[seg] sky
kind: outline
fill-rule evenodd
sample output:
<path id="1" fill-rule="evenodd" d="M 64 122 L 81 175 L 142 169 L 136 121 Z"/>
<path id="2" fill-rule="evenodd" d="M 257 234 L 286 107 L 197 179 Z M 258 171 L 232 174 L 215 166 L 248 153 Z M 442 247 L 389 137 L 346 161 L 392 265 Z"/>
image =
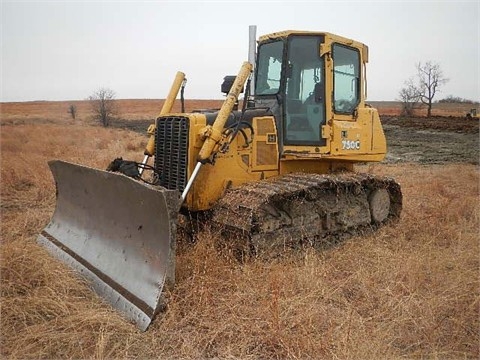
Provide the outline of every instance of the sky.
<path id="1" fill-rule="evenodd" d="M 368 101 L 395 101 L 406 80 L 416 76 L 416 63 L 430 61 L 439 64 L 448 82 L 442 86 L 435 101 L 450 95 L 480 101 L 480 1 L 264 1 L 1 1 L 1 51 L 0 98 L 1 102 L 45 100 L 82 100 L 88 98 L 97 88 L 106 87 L 112 89 L 118 99 L 165 99 L 177 71 L 184 71 L 188 80 L 184 95 L 188 99 L 222 99 L 220 88 L 224 76 L 236 74 L 248 55 L 249 25 L 257 25 L 257 36 L 283 30 L 301 30 L 330 32 L 362 42 L 369 46 L 369 62 L 367 66 Z"/>

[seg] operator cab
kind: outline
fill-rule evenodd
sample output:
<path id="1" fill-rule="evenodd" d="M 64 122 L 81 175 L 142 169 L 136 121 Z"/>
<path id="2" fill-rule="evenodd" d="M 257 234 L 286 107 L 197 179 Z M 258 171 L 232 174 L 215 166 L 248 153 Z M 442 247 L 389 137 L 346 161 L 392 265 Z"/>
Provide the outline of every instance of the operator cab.
<path id="1" fill-rule="evenodd" d="M 263 36 L 259 41 L 255 81 L 255 107 L 268 106 L 275 115 L 281 146 L 296 145 L 323 147 L 327 146 L 327 140 L 322 133 L 322 128 L 333 115 L 346 116 L 353 119 L 355 112 L 363 97 L 361 93 L 361 58 L 359 47 L 360 43 L 355 43 L 356 46 L 347 46 L 348 40 L 325 33 L 291 32 L 284 32 Z M 333 70 L 333 78 L 327 75 L 331 70 Z"/>

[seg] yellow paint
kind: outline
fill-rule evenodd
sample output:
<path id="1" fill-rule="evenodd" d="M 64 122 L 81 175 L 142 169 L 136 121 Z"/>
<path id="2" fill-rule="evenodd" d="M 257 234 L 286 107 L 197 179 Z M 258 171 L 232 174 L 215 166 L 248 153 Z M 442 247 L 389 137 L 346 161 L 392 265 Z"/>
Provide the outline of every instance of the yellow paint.
<path id="1" fill-rule="evenodd" d="M 239 134 L 224 153 L 218 151 L 229 141 L 229 136 L 223 132 L 226 121 L 231 111 L 231 104 L 238 96 L 240 88 L 232 86 L 232 96 L 228 95 L 225 106 L 219 113 L 213 126 L 208 125 L 204 114 L 198 113 L 172 115 L 189 117 L 188 177 L 190 177 L 197 162 L 201 160 L 204 164 L 186 198 L 184 206 L 193 211 L 210 209 L 229 187 L 235 187 L 253 181 L 258 181 L 280 175 L 295 172 L 317 173 L 322 174 L 340 170 L 352 171 L 355 163 L 370 161 L 382 161 L 386 153 L 386 140 L 377 110 L 365 104 L 366 92 L 364 69 L 365 64 L 368 60 L 368 49 L 363 43 L 328 33 L 318 33 L 298 31 L 284 31 L 260 37 L 259 42 L 286 37 L 292 34 L 305 34 L 324 35 L 325 41 L 318 50 L 325 58 L 325 115 L 326 123 L 320 128 L 322 136 L 326 141 L 325 146 L 284 146 L 282 151 L 279 146 L 281 142 L 275 120 L 272 116 L 253 117 L 252 124 L 254 134 L 252 143 L 246 144 L 244 137 Z M 362 73 L 360 97 L 357 109 L 352 115 L 334 114 L 331 95 L 333 91 L 333 61 L 331 57 L 332 45 L 336 43 L 344 44 L 359 49 Z M 240 72 L 238 81 L 243 85 L 251 70 L 250 64 L 244 63 Z M 251 136 L 250 130 L 245 129 L 247 136 Z M 214 158 L 214 164 L 207 163 Z"/>

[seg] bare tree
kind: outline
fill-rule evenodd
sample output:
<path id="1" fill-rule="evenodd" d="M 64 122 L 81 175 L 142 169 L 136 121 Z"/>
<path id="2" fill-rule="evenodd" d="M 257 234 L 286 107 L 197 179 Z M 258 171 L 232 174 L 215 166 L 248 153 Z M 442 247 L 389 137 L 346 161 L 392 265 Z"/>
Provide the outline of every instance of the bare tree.
<path id="1" fill-rule="evenodd" d="M 414 110 L 418 108 L 421 97 L 421 93 L 417 86 L 415 86 L 412 78 L 411 78 L 405 82 L 405 87 L 400 90 L 399 95 L 399 99 L 402 103 L 402 115 L 411 116 L 413 115 Z"/>
<path id="2" fill-rule="evenodd" d="M 427 105 L 427 116 L 430 117 L 432 107 L 433 99 L 440 87 L 442 85 L 448 81 L 448 79 L 444 77 L 443 73 L 438 63 L 433 63 L 430 61 L 428 61 L 423 64 L 420 62 L 416 65 L 417 69 L 417 74 L 419 82 L 419 90 L 421 94 L 420 98 L 421 102 Z"/>
<path id="3" fill-rule="evenodd" d="M 97 120 L 105 127 L 109 126 L 110 122 L 114 115 L 116 106 L 115 101 L 115 95 L 114 91 L 108 88 L 100 88 L 93 93 L 89 98 L 92 103 L 92 107 L 95 115 L 94 115 Z"/>
<path id="4" fill-rule="evenodd" d="M 72 105 L 69 106 L 69 108 L 68 112 L 75 121 L 77 110 L 76 106 L 72 104 Z"/>

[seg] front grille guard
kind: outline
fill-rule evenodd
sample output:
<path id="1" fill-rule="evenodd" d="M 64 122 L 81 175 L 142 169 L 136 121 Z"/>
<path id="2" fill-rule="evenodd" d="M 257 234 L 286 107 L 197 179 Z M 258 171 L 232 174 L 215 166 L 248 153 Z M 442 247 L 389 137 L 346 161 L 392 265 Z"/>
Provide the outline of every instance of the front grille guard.
<path id="1" fill-rule="evenodd" d="M 154 163 L 155 169 L 158 175 L 158 184 L 168 189 L 182 192 L 185 188 L 187 181 L 189 127 L 189 122 L 187 117 L 179 116 L 166 116 L 157 118 L 155 140 L 155 159 Z"/>

